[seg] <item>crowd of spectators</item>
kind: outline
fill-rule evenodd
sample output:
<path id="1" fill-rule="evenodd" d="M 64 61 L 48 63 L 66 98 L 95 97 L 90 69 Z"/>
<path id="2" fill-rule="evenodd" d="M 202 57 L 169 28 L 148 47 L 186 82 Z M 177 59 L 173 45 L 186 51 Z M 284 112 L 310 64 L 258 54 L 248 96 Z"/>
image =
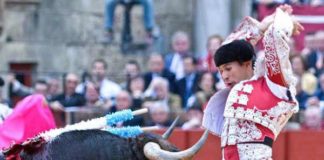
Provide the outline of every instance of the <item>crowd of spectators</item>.
<path id="1" fill-rule="evenodd" d="M 63 83 L 60 85 L 61 80 L 52 78 L 36 80 L 32 87 L 28 87 L 18 81 L 13 73 L 8 74 L 5 80 L 9 85 L 10 96 L 24 97 L 33 94 L 41 94 L 45 96 L 53 111 L 63 111 L 70 107 L 75 107 L 100 108 L 104 114 L 114 112 L 125 109 L 130 109 L 134 110 L 142 108 L 149 108 L 149 114 L 117 125 L 119 126 L 128 125 L 135 125 L 148 126 L 155 125 L 163 127 L 169 126 L 174 118 L 180 115 L 180 121 L 179 125 L 186 129 L 199 128 L 202 120 L 203 110 L 209 99 L 220 87 L 216 85 L 219 80 L 214 64 L 209 62 L 212 55 L 197 59 L 190 51 L 190 39 L 187 33 L 179 31 L 174 34 L 172 41 L 172 53 L 165 55 L 158 53 L 153 53 L 148 57 L 147 70 L 143 71 L 136 60 L 129 60 L 124 66 L 124 79 L 119 83 L 113 81 L 114 77 L 108 77 L 107 70 L 109 66 L 104 59 L 98 59 L 93 61 L 89 67 L 90 73 L 80 76 L 74 73 L 68 73 L 63 76 Z M 213 48 L 214 52 L 220 45 L 222 40 L 220 36 L 213 36 L 208 43 L 208 49 Z M 14 107 L 8 103 L 7 106 Z M 213 67 L 213 71 L 209 70 Z"/>
<path id="2" fill-rule="evenodd" d="M 114 112 L 125 109 L 130 109 L 134 110 L 142 108 L 149 108 L 149 114 L 134 119 L 123 123 L 117 124 L 118 126 L 129 125 L 134 125 L 149 126 L 156 125 L 162 127 L 169 126 L 174 118 L 180 115 L 180 121 L 179 125 L 184 129 L 188 129 L 199 128 L 202 120 L 203 110 L 209 99 L 213 94 L 224 87 L 219 77 L 219 74 L 212 60 L 213 54 L 221 44 L 222 39 L 219 35 L 214 35 L 209 38 L 206 50 L 206 56 L 199 59 L 191 55 L 189 38 L 187 34 L 181 31 L 176 33 L 173 37 L 172 42 L 173 53 L 164 55 L 157 53 L 152 53 L 148 58 L 147 71 L 143 71 L 136 60 L 129 60 L 124 66 L 124 80 L 120 83 L 115 82 L 106 74 L 109 66 L 103 59 L 98 59 L 92 62 L 90 67 L 91 73 L 80 81 L 80 77 L 74 73 L 69 73 L 64 76 L 64 82 L 61 89 L 59 89 L 60 81 L 56 79 L 40 80 L 35 81 L 34 86 L 30 88 L 25 86 L 18 81 L 13 74 L 9 74 L 6 80 L 10 85 L 10 94 L 23 97 L 35 93 L 43 94 L 48 100 L 53 111 L 63 111 L 67 108 L 74 107 L 100 108 L 104 114 Z M 299 102 L 300 112 L 292 118 L 287 128 L 292 129 L 300 128 L 313 129 L 321 129 L 323 121 L 324 99 L 324 81 L 323 62 L 323 54 L 320 50 L 308 49 L 302 53 L 293 52 L 291 56 L 291 62 L 293 71 L 298 80 L 297 87 L 297 99 Z M 4 105 L 9 105 L 8 101 L 1 100 Z M 2 112 L 9 115 L 9 112 Z M 3 120 L 6 115 L 2 115 Z M 256 54 L 261 54 L 261 51 Z"/>
<path id="3" fill-rule="evenodd" d="M 217 35 L 213 35 L 208 38 L 205 57 L 196 58 L 190 50 L 191 44 L 189 35 L 183 31 L 177 31 L 172 37 L 171 42 L 172 50 L 169 54 L 153 53 L 148 57 L 147 70 L 141 69 L 139 63 L 135 60 L 129 60 L 124 66 L 124 78 L 122 82 L 118 83 L 113 81 L 114 77 L 108 77 L 107 70 L 109 66 L 104 59 L 98 59 L 92 62 L 89 75 L 81 77 L 74 73 L 68 73 L 64 76 L 62 85 L 60 85 L 60 80 L 54 78 L 37 80 L 32 87 L 27 87 L 17 80 L 14 74 L 10 73 L 4 81 L 0 81 L 1 87 L 5 83 L 9 84 L 10 95 L 22 97 L 37 93 L 45 96 L 53 111 L 63 111 L 67 108 L 72 107 L 78 107 L 99 108 L 106 114 L 126 109 L 130 109 L 134 110 L 142 108 L 149 108 L 149 114 L 136 118 L 132 120 L 117 124 L 117 126 L 137 125 L 158 126 L 165 127 L 169 126 L 174 118 L 178 116 L 180 117 L 179 127 L 186 129 L 200 128 L 202 120 L 203 111 L 210 97 L 219 90 L 223 89 L 225 86 L 221 79 L 213 60 L 215 52 L 220 46 L 223 40 L 221 36 Z M 287 128 L 292 129 L 312 129 L 317 130 L 324 129 L 324 62 L 324 49 L 314 48 L 307 46 L 303 51 L 299 52 L 291 48 L 292 53 L 290 58 L 293 71 L 297 79 L 297 98 L 300 108 L 300 112 L 292 118 Z M 13 107 L 10 101 L 2 99 L 0 94 L 0 124 L 10 112 Z M 110 36 L 113 34 L 112 25 L 113 12 L 106 12 L 106 30 Z M 310 1 L 301 1 L 295 0 L 288 3 L 309 4 L 318 4 L 323 2 L 314 0 Z M 264 0 L 254 1 L 262 4 L 276 3 L 287 3 L 287 1 Z M 147 18 L 146 27 L 148 34 L 152 31 L 153 24 Z M 113 7 L 114 1 L 107 1 L 107 7 Z M 261 54 L 262 50 L 256 53 Z"/>
<path id="4" fill-rule="evenodd" d="M 322 5 L 324 2 L 323 0 L 254 0 L 254 3 L 267 4 L 281 4 L 283 3 L 297 5 L 314 5 L 312 6 Z"/>

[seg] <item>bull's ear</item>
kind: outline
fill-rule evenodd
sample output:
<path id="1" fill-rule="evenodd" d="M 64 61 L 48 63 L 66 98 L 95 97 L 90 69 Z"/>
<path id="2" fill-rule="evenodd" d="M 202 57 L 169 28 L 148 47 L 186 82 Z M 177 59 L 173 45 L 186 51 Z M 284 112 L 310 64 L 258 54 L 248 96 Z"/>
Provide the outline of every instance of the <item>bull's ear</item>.
<path id="1" fill-rule="evenodd" d="M 144 131 L 144 133 L 138 136 L 137 137 L 138 141 L 139 141 L 144 144 L 148 142 L 154 142 L 158 143 L 158 139 L 161 139 L 158 137 L 159 136 L 152 133 L 145 133 Z"/>
<path id="2" fill-rule="evenodd" d="M 145 139 L 143 135 L 140 135 L 136 137 L 138 140 L 138 141 L 143 142 L 145 141 Z"/>
<path id="3" fill-rule="evenodd" d="M 158 143 L 160 147 L 164 150 L 170 151 L 172 152 L 176 152 L 180 151 L 177 147 L 168 141 L 164 139 L 159 139 Z"/>

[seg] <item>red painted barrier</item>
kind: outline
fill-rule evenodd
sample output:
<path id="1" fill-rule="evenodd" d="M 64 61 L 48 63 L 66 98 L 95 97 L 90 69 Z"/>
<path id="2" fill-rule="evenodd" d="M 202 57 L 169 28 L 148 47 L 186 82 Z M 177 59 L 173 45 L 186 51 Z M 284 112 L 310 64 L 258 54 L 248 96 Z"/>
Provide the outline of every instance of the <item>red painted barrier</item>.
<path id="1" fill-rule="evenodd" d="M 187 148 L 188 144 L 187 139 L 187 132 L 184 131 L 180 129 L 175 129 L 171 135 L 171 136 L 167 139 L 180 149 L 182 149 L 182 150 Z M 161 135 L 163 135 L 163 134 L 166 130 L 164 129 L 162 129 L 160 130 L 154 132 Z"/>
<path id="2" fill-rule="evenodd" d="M 286 153 L 287 155 L 287 159 L 292 160 L 307 160 L 305 159 L 314 160 L 323 160 L 324 158 L 324 131 L 317 131 L 319 132 L 313 131 L 299 131 L 297 132 L 288 132 L 286 141 L 287 143 Z"/>
<path id="3" fill-rule="evenodd" d="M 194 160 L 204 160 L 213 159 L 213 160 L 217 159 L 221 159 L 221 153 L 220 142 L 220 138 L 210 133 L 206 142 L 200 151 L 195 155 Z M 202 136 L 203 132 L 204 131 L 199 131 L 195 130 L 197 131 L 189 131 L 187 135 L 188 136 L 187 138 L 189 146 L 187 147 L 194 145 L 199 139 Z"/>
<path id="4" fill-rule="evenodd" d="M 296 131 L 294 132 L 284 132 L 280 134 L 274 144 L 273 149 L 273 160 L 303 160 L 307 159 L 316 160 L 324 160 L 324 131 Z M 206 142 L 200 151 L 194 156 L 194 160 L 216 160 L 221 159 L 220 138 L 211 134 L 210 133 Z M 174 144 L 181 149 L 185 149 L 191 146 L 196 143 L 203 133 L 203 130 L 196 130 L 184 131 L 177 128 L 172 134 L 169 140 Z M 159 134 L 163 134 L 165 130 L 155 132 Z"/>

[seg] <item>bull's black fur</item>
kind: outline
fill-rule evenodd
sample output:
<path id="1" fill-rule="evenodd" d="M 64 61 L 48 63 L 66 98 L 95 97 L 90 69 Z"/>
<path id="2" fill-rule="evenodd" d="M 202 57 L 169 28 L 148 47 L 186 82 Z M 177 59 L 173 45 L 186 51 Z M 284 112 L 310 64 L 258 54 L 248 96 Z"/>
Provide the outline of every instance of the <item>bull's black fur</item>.
<path id="1" fill-rule="evenodd" d="M 135 138 L 122 138 L 105 131 L 97 130 L 85 130 L 83 131 L 73 131 L 64 133 L 59 136 L 50 142 L 43 145 L 38 152 L 32 154 L 22 153 L 21 154 L 22 159 L 27 160 L 94 160 L 92 159 L 101 160 L 144 160 L 146 159 L 143 152 L 143 148 L 146 142 L 155 142 L 160 144 L 161 148 L 170 151 L 178 151 L 178 149 L 168 142 L 157 135 L 149 133 L 145 133 Z"/>

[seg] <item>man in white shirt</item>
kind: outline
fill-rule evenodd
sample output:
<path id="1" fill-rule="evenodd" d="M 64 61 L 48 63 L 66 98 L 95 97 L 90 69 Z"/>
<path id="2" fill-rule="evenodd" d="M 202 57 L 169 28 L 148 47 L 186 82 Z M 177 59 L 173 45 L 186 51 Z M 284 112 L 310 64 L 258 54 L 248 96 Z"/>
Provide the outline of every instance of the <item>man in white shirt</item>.
<path id="1" fill-rule="evenodd" d="M 189 53 L 190 47 L 190 40 L 189 36 L 186 32 L 180 31 L 179 31 L 175 33 L 172 38 L 172 47 L 174 51 L 175 52 L 166 55 L 165 58 L 165 65 L 167 68 L 169 70 L 176 75 L 176 79 L 178 80 L 184 77 L 185 75 L 183 65 L 183 57 L 190 55 L 190 51 Z"/>
<path id="2" fill-rule="evenodd" d="M 89 80 L 93 82 L 99 89 L 100 98 L 104 100 L 110 100 L 114 101 L 115 97 L 116 97 L 117 93 L 121 91 L 121 87 L 116 83 L 110 80 L 106 77 L 107 65 L 107 63 L 102 59 L 96 59 L 92 64 L 92 69 L 91 76 Z M 78 93 L 85 93 L 87 80 L 84 81 L 84 82 L 77 86 L 76 91 Z"/>

